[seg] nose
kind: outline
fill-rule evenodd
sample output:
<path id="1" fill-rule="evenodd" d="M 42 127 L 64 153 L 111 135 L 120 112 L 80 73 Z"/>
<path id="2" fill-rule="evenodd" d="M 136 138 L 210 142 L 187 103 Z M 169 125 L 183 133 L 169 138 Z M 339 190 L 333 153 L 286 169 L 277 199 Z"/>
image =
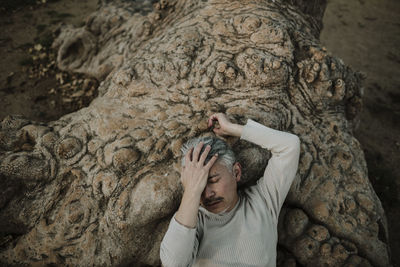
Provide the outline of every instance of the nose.
<path id="1" fill-rule="evenodd" d="M 203 197 L 206 199 L 213 197 L 215 194 L 215 192 L 208 186 L 206 186 L 203 192 Z"/>

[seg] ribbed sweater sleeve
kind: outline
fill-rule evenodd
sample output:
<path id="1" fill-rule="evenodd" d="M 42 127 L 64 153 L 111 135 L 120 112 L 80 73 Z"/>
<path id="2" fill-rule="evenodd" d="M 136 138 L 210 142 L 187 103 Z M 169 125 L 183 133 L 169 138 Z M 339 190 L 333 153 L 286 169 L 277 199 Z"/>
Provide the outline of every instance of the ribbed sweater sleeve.
<path id="1" fill-rule="evenodd" d="M 254 143 L 271 151 L 272 155 L 265 170 L 263 177 L 257 183 L 268 205 L 271 209 L 271 212 L 276 222 L 280 211 L 297 171 L 300 152 L 300 141 L 298 137 L 293 134 L 272 129 L 249 119 L 242 132 L 241 139 Z"/>
<path id="2" fill-rule="evenodd" d="M 164 267 L 177 266 L 222 266 L 275 266 L 276 258 L 276 244 L 277 240 L 276 227 L 278 215 L 297 171 L 300 149 L 300 141 L 296 135 L 272 129 L 249 119 L 242 132 L 241 139 L 251 142 L 271 151 L 272 155 L 265 170 L 263 177 L 259 179 L 256 186 L 248 188 L 235 208 L 225 214 L 213 214 L 200 208 L 199 215 L 196 228 L 189 228 L 181 224 L 172 218 L 168 229 L 161 243 L 160 252 L 161 261 Z"/>
<path id="3" fill-rule="evenodd" d="M 196 234 L 196 228 L 189 228 L 180 224 L 176 220 L 174 215 L 172 219 L 171 219 L 169 227 L 161 243 L 160 252 L 160 258 L 162 263 L 164 267 L 173 267 L 190 266 L 197 253 L 198 245 L 198 240 Z"/>

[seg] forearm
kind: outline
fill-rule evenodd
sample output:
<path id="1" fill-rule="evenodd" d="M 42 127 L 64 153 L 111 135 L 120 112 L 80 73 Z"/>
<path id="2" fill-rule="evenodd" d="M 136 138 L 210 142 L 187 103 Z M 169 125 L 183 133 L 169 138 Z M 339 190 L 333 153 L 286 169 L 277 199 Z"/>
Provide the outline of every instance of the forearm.
<path id="1" fill-rule="evenodd" d="M 201 194 L 185 189 L 179 209 L 171 220 L 168 230 L 162 241 L 160 249 L 160 255 L 163 265 L 167 267 L 172 266 L 188 266 L 192 260 L 197 250 L 198 242 L 196 238 L 196 234 L 197 216 L 200 203 L 200 198 Z"/>
<path id="2" fill-rule="evenodd" d="M 264 172 L 264 176 L 258 181 L 258 185 L 261 189 L 266 200 L 277 220 L 281 208 L 289 190 L 295 176 L 298 166 L 300 150 L 300 141 L 298 137 L 293 134 L 272 129 L 250 120 L 249 120 L 243 130 L 241 138 L 248 141 L 256 144 L 271 151 L 272 155 Z"/>
<path id="3" fill-rule="evenodd" d="M 270 128 L 251 120 L 250 119 L 242 130 L 241 139 L 243 139 L 256 144 L 262 147 L 270 150 L 272 154 L 276 156 L 285 154 L 290 153 L 294 150 L 298 150 L 299 146 L 299 138 L 295 135 L 290 133 L 277 130 Z"/>
<path id="4" fill-rule="evenodd" d="M 168 230 L 163 239 L 160 249 L 160 257 L 164 267 L 172 266 L 176 267 L 183 266 L 188 266 L 193 259 L 198 246 L 198 242 L 196 238 L 197 212 L 198 213 L 200 198 L 199 194 L 193 194 L 189 191 L 185 191 L 179 208 L 171 220 Z"/>
<path id="5" fill-rule="evenodd" d="M 272 157 L 269 161 L 267 168 L 270 168 L 271 175 L 278 177 L 287 177 L 292 178 L 296 172 L 298 163 L 300 150 L 300 143 L 299 138 L 295 135 L 290 133 L 272 129 L 253 121 L 249 120 L 243 129 L 241 138 L 248 141 L 256 144 L 271 151 Z"/>
<path id="6" fill-rule="evenodd" d="M 230 131 L 232 136 L 241 137 L 243 130 L 244 126 L 242 125 L 236 124 L 232 124 L 230 127 Z"/>
<path id="7" fill-rule="evenodd" d="M 195 228 L 196 226 L 197 220 L 197 216 L 200 203 L 200 195 L 198 194 L 193 193 L 190 191 L 185 190 L 185 191 L 182 198 L 180 206 L 175 216 L 175 219 L 181 224 L 189 228 Z"/>
<path id="8" fill-rule="evenodd" d="M 176 221 L 175 216 L 171 220 L 169 227 L 161 243 L 160 250 L 160 258 L 163 266 L 167 267 L 174 266 L 172 267 L 186 266 L 190 265 L 194 258 L 198 247 L 198 242 L 196 236 L 196 229 L 192 228 L 188 228 L 182 225 Z"/>

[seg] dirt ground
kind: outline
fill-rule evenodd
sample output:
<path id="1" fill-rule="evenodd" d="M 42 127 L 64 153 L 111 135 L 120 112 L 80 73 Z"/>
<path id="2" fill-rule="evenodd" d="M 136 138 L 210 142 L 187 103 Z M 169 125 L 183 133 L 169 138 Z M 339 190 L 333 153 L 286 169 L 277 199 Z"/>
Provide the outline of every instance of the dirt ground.
<path id="1" fill-rule="evenodd" d="M 97 0 L 80 1 L 76 0 L 12 0 L 0 0 L 0 120 L 10 114 L 20 114 L 30 119 L 40 121 L 48 121 L 55 120 L 63 115 L 88 105 L 96 95 L 97 81 L 90 77 L 63 72 L 57 69 L 55 62 L 56 55 L 51 46 L 58 29 L 63 23 L 81 26 L 88 15 L 95 11 L 97 4 Z"/>
<path id="2" fill-rule="evenodd" d="M 321 41 L 333 55 L 342 58 L 347 65 L 366 74 L 367 78 L 364 83 L 364 105 L 358 128 L 354 133 L 362 145 L 367 162 L 369 177 L 377 194 L 381 200 L 388 219 L 389 233 L 389 238 L 392 254 L 392 259 L 394 266 L 400 266 L 400 208 L 400 70 L 400 0 L 359 0 L 355 1 L 339 0 L 328 0 L 328 5 L 324 18 L 324 29 L 321 34 Z"/>
<path id="3" fill-rule="evenodd" d="M 366 74 L 364 104 L 359 125 L 354 134 L 362 144 L 367 162 L 370 179 L 385 209 L 388 219 L 391 250 L 394 266 L 400 266 L 400 194 L 400 108 L 400 1 L 396 0 L 329 0 L 324 19 L 324 29 L 321 35 L 321 42 L 334 55 L 342 58 L 347 65 Z M 0 0 L 0 120 L 10 114 L 21 114 L 33 120 L 50 121 L 87 105 L 96 95 L 97 81 L 90 77 L 62 72 L 55 67 L 55 53 L 51 48 L 51 43 L 62 23 L 72 24 L 76 26 L 82 25 L 89 14 L 96 10 L 97 0 L 80 1 L 76 0 Z"/>

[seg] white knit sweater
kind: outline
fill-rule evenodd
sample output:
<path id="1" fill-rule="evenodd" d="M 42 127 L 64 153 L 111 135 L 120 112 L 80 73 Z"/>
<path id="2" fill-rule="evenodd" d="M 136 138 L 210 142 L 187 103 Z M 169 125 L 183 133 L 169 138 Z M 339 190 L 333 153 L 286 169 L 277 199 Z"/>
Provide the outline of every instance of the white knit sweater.
<path id="1" fill-rule="evenodd" d="M 277 225 L 279 213 L 297 171 L 300 149 L 299 138 L 292 134 L 271 129 L 249 119 L 243 130 L 241 138 L 270 150 L 272 154 L 262 178 L 258 180 L 257 184 L 245 189 L 239 193 L 239 200 L 233 209 L 222 214 L 214 214 L 201 207 L 199 208 L 197 226 L 193 229 L 185 227 L 172 218 L 167 232 L 161 244 L 160 253 L 161 261 L 165 267 L 194 266 L 205 266 L 209 267 L 218 266 L 276 266 Z"/>

